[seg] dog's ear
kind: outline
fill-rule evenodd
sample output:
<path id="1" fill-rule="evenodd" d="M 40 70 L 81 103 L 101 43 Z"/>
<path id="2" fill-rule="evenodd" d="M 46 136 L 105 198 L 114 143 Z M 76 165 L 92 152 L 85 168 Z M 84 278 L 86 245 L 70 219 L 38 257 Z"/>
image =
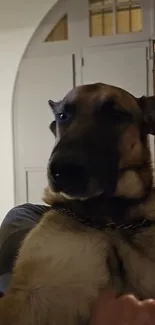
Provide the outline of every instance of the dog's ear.
<path id="1" fill-rule="evenodd" d="M 57 104 L 57 102 L 54 102 L 54 101 L 50 99 L 49 101 L 48 99 L 48 103 L 53 112 L 54 113 L 55 113 Z"/>
<path id="2" fill-rule="evenodd" d="M 56 137 L 56 121 L 54 120 L 50 125 L 50 129 L 54 136 Z"/>
<path id="3" fill-rule="evenodd" d="M 61 101 L 57 102 L 54 101 L 50 99 L 49 101 L 48 99 L 48 103 L 54 114 L 56 114 L 57 110 L 61 103 Z"/>
<path id="4" fill-rule="evenodd" d="M 50 99 L 49 101 L 48 99 L 48 103 L 54 114 L 56 114 L 56 111 L 59 104 L 59 102 L 56 102 Z M 54 120 L 50 125 L 50 129 L 55 137 L 56 137 L 56 121 Z"/>
<path id="5" fill-rule="evenodd" d="M 146 97 L 144 96 L 138 99 L 138 104 L 141 109 L 142 112 L 144 117 L 144 121 L 146 125 L 148 135 L 149 134 L 155 135 L 155 96 Z"/>

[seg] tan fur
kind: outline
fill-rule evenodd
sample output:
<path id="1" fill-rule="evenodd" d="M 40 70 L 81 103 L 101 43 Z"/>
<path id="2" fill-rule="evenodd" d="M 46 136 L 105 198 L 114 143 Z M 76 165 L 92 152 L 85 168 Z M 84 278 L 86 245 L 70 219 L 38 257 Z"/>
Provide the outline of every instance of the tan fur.
<path id="1" fill-rule="evenodd" d="M 116 196 L 123 196 L 123 195 L 129 198 L 140 198 L 143 194 L 143 183 L 140 177 L 135 171 L 130 170 L 126 172 L 119 178 L 119 179 L 116 190 Z"/>
<path id="2" fill-rule="evenodd" d="M 30 233 L 27 237 L 21 249 L 14 269 L 14 273 L 11 285 L 7 295 L 0 302 L 1 325 L 17 325 L 72 324 L 87 324 L 93 303 L 98 294 L 98 290 L 110 287 L 112 282 L 107 267 L 107 258 L 112 246 L 116 247 L 124 263 L 127 273 L 127 278 L 122 285 L 124 292 L 133 292 L 142 298 L 155 297 L 155 282 L 154 278 L 155 270 L 155 258 L 154 254 L 155 248 L 155 226 L 148 230 L 144 230 L 137 234 L 133 238 L 133 245 L 124 240 L 119 231 L 107 231 L 103 232 L 87 228 L 64 214 L 50 212 L 45 215 L 43 219 Z M 152 195 L 145 205 L 137 207 L 136 213 L 151 211 L 155 209 L 155 191 Z M 151 243 L 151 246 L 146 246 L 146 243 Z M 136 212 L 131 209 L 130 214 Z M 121 288 L 117 288 L 118 292 Z"/>
<path id="3" fill-rule="evenodd" d="M 6 315 L 4 311 L 5 303 L 7 307 L 7 297 L 0 302 L 0 306 L 1 324 L 9 325 L 16 324 L 27 325 L 34 324 L 46 324 L 45 320 L 40 323 L 30 315 L 35 305 L 38 318 L 46 316 L 48 320 L 47 324 L 74 324 L 78 323 L 78 319 L 77 315 L 82 318 L 82 322 L 86 323 L 89 317 L 92 303 L 98 294 L 98 289 L 107 286 L 109 280 L 109 276 L 106 270 L 106 261 L 108 245 L 107 240 L 105 240 L 106 235 L 101 232 L 85 228 L 75 221 L 59 213 L 47 213 L 44 217 L 42 222 L 28 235 L 22 247 L 15 267 L 11 287 L 8 294 L 8 299 L 15 290 L 17 301 L 15 306 L 13 298 L 12 305 Z M 29 314 L 25 315 L 26 323 L 25 320 L 14 323 L 13 318 L 16 310 L 18 315 L 23 314 L 23 310 L 18 308 L 21 302 L 21 298 L 28 297 L 24 304 L 29 304 Z M 5 321 L 9 311 L 9 321 Z"/>
<path id="4" fill-rule="evenodd" d="M 48 185 L 44 190 L 43 196 L 42 198 L 45 203 L 50 206 L 54 204 L 55 203 L 65 202 L 64 201 L 64 197 L 62 195 L 54 193 L 54 191 L 53 193 Z"/>
<path id="5" fill-rule="evenodd" d="M 124 134 L 121 142 L 120 143 L 120 151 L 122 158 L 120 162 L 120 168 L 131 165 L 135 164 L 139 164 L 144 158 L 144 150 L 140 141 L 139 136 L 139 130 L 134 126 L 130 126 Z"/>
<path id="6" fill-rule="evenodd" d="M 93 304 L 100 291 L 112 287 L 116 289 L 117 293 L 133 293 L 141 299 L 148 298 L 155 298 L 155 225 L 148 228 L 141 228 L 131 234 L 129 229 L 117 230 L 97 230 L 84 225 L 65 213 L 60 212 L 51 209 L 27 236 L 20 250 L 14 269 L 10 287 L 5 297 L 0 300 L 0 325 L 87 325 L 89 321 Z M 147 193 L 152 180 L 152 169 L 150 163 L 150 153 L 148 148 L 143 148 L 139 140 L 138 129 L 131 127 L 124 135 L 120 148 L 122 158 L 120 168 L 141 162 L 147 163 L 140 171 L 128 170 L 120 175 L 116 189 L 116 196 L 124 195 L 129 198 L 138 198 Z M 155 220 L 155 190 L 150 188 L 150 192 L 147 199 L 142 203 L 129 207 L 127 214 L 127 219 L 135 220 L 142 216 L 147 219 Z M 122 90 L 105 85 L 104 96 L 112 96 L 118 100 L 128 110 L 135 108 L 140 111 L 134 97 Z M 59 194 L 52 193 L 51 189 L 47 186 L 44 197 L 45 202 L 49 205 L 59 202 L 65 202 L 65 198 Z M 96 101 L 96 95 L 100 98 L 103 93 L 103 86 L 98 85 L 92 96 L 85 87 L 80 99 L 84 97 L 87 105 L 89 101 Z M 125 277 L 120 271 L 119 258 L 124 267 Z M 118 254 L 118 259 L 114 257 Z"/>

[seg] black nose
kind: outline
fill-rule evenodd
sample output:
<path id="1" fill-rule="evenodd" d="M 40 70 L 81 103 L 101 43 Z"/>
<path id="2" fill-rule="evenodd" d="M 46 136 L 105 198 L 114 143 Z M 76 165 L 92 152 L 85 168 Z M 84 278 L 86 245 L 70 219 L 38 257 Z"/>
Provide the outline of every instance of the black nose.
<path id="1" fill-rule="evenodd" d="M 83 166 L 77 162 L 73 162 L 73 160 L 66 159 L 59 157 L 61 158 L 56 158 L 51 161 L 49 168 L 50 178 L 51 178 L 56 190 L 59 191 L 63 192 L 67 194 L 77 195 L 82 194 L 85 190 L 88 180 L 88 176 L 84 166 Z"/>

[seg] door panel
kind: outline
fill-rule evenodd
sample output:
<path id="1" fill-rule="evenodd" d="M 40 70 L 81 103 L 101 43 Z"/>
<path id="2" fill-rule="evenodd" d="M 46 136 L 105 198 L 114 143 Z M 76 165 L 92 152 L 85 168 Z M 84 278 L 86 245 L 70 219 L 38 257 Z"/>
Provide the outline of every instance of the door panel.
<path id="1" fill-rule="evenodd" d="M 20 204 L 27 201 L 35 203 L 41 203 L 41 191 L 47 183 L 46 174 L 46 168 L 49 157 L 54 145 L 54 138 L 49 129 L 49 125 L 53 119 L 52 113 L 48 105 L 48 99 L 60 100 L 73 85 L 72 60 L 72 55 L 62 55 L 55 57 L 51 57 L 28 59 L 24 60 L 21 67 L 17 81 L 14 108 L 15 150 L 15 162 L 16 184 L 16 204 Z"/>
<path id="2" fill-rule="evenodd" d="M 124 88 L 135 96 L 139 97 L 143 95 L 148 95 L 148 91 L 149 87 L 148 81 L 149 71 L 148 72 L 149 65 L 147 59 L 147 54 L 148 48 L 146 43 L 139 45 L 129 45 L 111 46 L 111 48 L 101 47 L 94 48 L 83 50 L 83 54 L 84 64 L 82 70 L 82 83 L 84 84 L 97 82 L 101 82 Z M 150 135 L 150 145 L 152 157 L 152 162 L 154 167 L 155 158 L 154 155 L 154 137 Z"/>
<path id="3" fill-rule="evenodd" d="M 117 46 L 112 46 L 111 49 L 107 49 L 104 47 L 97 48 L 83 51 L 84 61 L 84 65 L 82 71 L 82 81 L 84 84 L 89 83 L 98 82 L 100 81 L 104 83 L 111 84 L 116 86 L 121 87 L 138 96 L 146 95 L 147 89 L 147 75 L 146 52 L 146 46 L 133 47 L 125 46 L 115 47 Z"/>

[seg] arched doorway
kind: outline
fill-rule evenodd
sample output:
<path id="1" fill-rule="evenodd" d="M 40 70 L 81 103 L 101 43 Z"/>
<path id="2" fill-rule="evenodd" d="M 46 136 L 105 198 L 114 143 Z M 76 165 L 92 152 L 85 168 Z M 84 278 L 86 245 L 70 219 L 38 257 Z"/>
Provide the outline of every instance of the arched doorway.
<path id="1" fill-rule="evenodd" d="M 47 161 L 54 144 L 54 140 L 48 128 L 52 115 L 46 102 L 50 98 L 58 100 L 71 88 L 75 85 L 100 81 L 123 87 L 138 96 L 151 93 L 152 89 L 151 61 L 149 55 L 150 46 L 149 41 L 151 28 L 148 24 L 150 12 L 148 6 L 145 1 L 111 0 L 100 1 L 96 0 L 78 0 L 74 1 L 70 0 L 60 0 L 44 20 L 36 32 L 26 52 L 20 67 L 16 86 L 14 103 L 15 145 L 16 189 L 16 204 L 27 202 L 40 203 L 43 189 L 46 184 L 46 169 Z"/>

